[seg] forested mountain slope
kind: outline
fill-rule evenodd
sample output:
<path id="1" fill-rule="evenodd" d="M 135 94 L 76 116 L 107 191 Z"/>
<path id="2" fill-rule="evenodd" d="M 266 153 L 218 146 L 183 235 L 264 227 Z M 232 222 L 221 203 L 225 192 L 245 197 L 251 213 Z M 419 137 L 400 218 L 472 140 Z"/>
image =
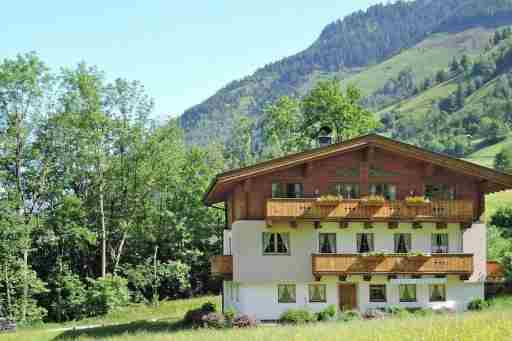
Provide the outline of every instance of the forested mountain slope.
<path id="1" fill-rule="evenodd" d="M 360 11 L 326 26 L 316 41 L 307 49 L 295 55 L 265 66 L 246 78 L 232 82 L 202 103 L 186 111 L 180 118 L 180 124 L 187 132 L 187 140 L 196 143 L 203 143 L 213 137 L 226 136 L 233 118 L 237 115 L 249 115 L 258 119 L 266 105 L 285 95 L 292 96 L 301 96 L 319 79 L 332 77 L 349 78 L 371 66 L 376 65 L 419 43 L 436 32 L 449 32 L 454 34 L 476 27 L 494 27 L 512 23 L 512 4 L 510 0 L 418 0 L 414 2 L 399 1 L 393 4 L 373 6 L 366 11 Z M 438 47 L 432 46 L 425 49 L 434 51 Z M 443 58 L 453 57 L 449 52 Z M 436 57 L 431 60 L 440 60 Z"/>

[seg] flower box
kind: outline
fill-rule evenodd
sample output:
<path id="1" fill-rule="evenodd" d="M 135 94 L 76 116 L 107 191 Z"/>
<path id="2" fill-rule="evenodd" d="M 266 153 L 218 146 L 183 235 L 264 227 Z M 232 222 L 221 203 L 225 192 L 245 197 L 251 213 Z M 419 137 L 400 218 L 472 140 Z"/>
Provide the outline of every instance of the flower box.
<path id="1" fill-rule="evenodd" d="M 376 207 L 380 207 L 384 205 L 385 201 L 386 201 L 384 197 L 380 196 L 368 196 L 370 197 L 363 198 L 361 201 L 361 203 L 365 206 Z"/>
<path id="2" fill-rule="evenodd" d="M 427 198 L 423 197 L 406 197 L 405 200 L 406 205 L 412 207 L 424 207 L 430 205 L 430 201 Z"/>

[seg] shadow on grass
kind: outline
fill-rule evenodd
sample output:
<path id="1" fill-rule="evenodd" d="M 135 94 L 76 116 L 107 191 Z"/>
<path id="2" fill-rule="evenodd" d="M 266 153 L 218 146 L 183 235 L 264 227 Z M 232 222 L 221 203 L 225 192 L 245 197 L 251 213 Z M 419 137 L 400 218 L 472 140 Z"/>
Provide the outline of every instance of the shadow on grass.
<path id="1" fill-rule="evenodd" d="M 104 338 L 117 336 L 128 333 L 172 333 L 189 328 L 180 320 L 156 321 L 155 322 L 143 320 L 145 321 L 136 321 L 128 323 L 109 326 L 98 327 L 87 329 L 66 331 L 53 339 L 53 341 L 60 341 L 74 339 L 81 337 L 100 338 Z"/>

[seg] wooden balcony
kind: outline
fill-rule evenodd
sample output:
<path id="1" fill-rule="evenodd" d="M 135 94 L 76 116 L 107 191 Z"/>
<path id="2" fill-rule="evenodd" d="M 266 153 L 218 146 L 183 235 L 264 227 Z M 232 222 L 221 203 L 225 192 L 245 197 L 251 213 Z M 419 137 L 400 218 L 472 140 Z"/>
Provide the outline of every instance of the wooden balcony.
<path id="1" fill-rule="evenodd" d="M 271 199 L 267 200 L 266 211 L 266 219 L 269 221 L 280 220 L 319 220 L 330 221 L 351 220 L 355 221 L 359 220 L 388 221 L 394 220 L 417 221 L 472 222 L 474 213 L 473 206 L 473 202 L 469 200 L 435 201 L 430 203 L 416 206 L 408 204 L 404 201 L 387 201 L 379 206 L 371 206 L 361 200 L 347 200 L 331 202 L 332 203 L 319 202 L 315 199 L 307 198 L 309 199 Z"/>
<path id="2" fill-rule="evenodd" d="M 470 276 L 473 271 L 473 254 L 433 254 L 429 256 L 422 256 L 392 255 L 376 256 L 356 254 L 316 254 L 312 256 L 312 271 L 315 276 L 330 275 L 343 275 L 360 274 L 364 275 L 379 274 L 396 274 L 419 275 L 444 275 L 451 274 L 465 276 Z"/>
<path id="3" fill-rule="evenodd" d="M 221 256 L 215 256 L 211 257 L 210 261 L 211 265 L 211 271 L 212 275 L 221 277 L 226 278 L 231 278 L 233 273 L 233 259 L 231 255 L 223 255 Z"/>

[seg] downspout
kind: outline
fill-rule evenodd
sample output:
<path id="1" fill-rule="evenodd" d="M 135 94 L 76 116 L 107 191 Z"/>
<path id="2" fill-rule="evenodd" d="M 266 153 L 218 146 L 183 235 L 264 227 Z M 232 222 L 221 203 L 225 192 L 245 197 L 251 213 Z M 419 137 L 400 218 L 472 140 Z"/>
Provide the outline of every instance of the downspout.
<path id="1" fill-rule="evenodd" d="M 226 207 L 226 202 L 224 207 L 219 207 L 212 204 L 206 204 L 207 207 L 209 207 L 220 210 L 224 211 L 224 220 L 225 218 L 224 230 L 228 229 L 228 211 Z M 224 315 L 225 312 L 224 301 L 224 280 L 222 281 L 221 300 L 221 311 Z M 222 237 L 223 243 L 223 248 L 224 246 L 224 233 Z"/>

